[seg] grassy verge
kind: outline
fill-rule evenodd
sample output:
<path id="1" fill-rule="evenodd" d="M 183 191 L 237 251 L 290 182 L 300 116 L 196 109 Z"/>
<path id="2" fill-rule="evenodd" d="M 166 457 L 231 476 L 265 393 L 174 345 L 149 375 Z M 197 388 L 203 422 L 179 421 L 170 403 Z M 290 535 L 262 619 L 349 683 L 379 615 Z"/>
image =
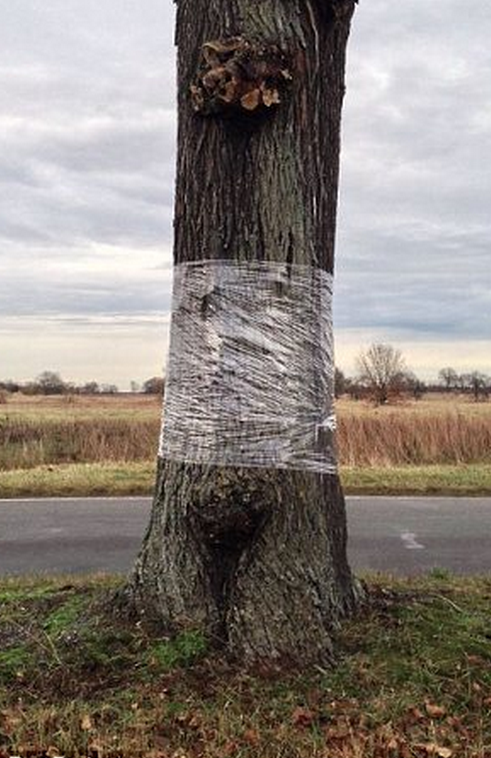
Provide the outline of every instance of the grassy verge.
<path id="1" fill-rule="evenodd" d="M 119 495 L 149 495 L 152 491 L 155 474 L 155 462 L 134 462 L 94 464 L 73 464 L 53 466 L 45 466 L 27 469 L 0 472 L 0 498 L 29 497 Z M 346 494 L 424 495 L 491 495 L 491 465 L 485 464 L 448 466 L 351 467 L 342 467 L 341 474 Z"/>
<path id="2" fill-rule="evenodd" d="M 491 662 L 490 621 L 491 578 L 457 580 L 443 575 L 405 582 L 376 577 L 368 582 L 370 602 L 358 618 L 345 624 L 338 637 L 339 661 L 333 670 L 315 670 L 299 673 L 264 668 L 247 671 L 209 650 L 201 634 L 191 629 L 171 641 L 141 626 L 108 619 L 99 599 L 115 586 L 112 578 L 15 580 L 0 582 L 0 756 L 87 758 L 310 758 L 488 758 L 491 753 Z"/>
<path id="3" fill-rule="evenodd" d="M 22 497 L 53 497 L 113 495 L 147 495 L 151 493 L 155 476 L 155 462 L 124 462 L 116 464 L 105 463 L 97 464 L 74 464 L 39 467 L 0 472 L 0 498 Z"/>
<path id="4" fill-rule="evenodd" d="M 467 464 L 461 465 L 389 466 L 384 468 L 370 467 L 341 467 L 341 477 L 347 494 L 415 495 L 491 495 L 491 464 Z"/>

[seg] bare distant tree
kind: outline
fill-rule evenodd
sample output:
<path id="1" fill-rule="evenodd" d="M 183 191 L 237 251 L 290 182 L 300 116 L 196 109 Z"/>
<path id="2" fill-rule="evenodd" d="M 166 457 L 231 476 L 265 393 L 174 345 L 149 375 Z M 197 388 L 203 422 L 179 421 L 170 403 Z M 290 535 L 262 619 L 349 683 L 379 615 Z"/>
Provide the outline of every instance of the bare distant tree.
<path id="1" fill-rule="evenodd" d="M 417 400 L 421 399 L 427 390 L 425 382 L 418 378 L 414 372 L 410 370 L 406 370 L 401 377 L 402 381 L 402 388 L 415 399 Z"/>
<path id="2" fill-rule="evenodd" d="M 100 387 L 100 391 L 102 394 L 113 395 L 118 393 L 118 388 L 115 384 L 105 383 L 107 384 L 102 384 Z"/>
<path id="3" fill-rule="evenodd" d="M 68 389 L 66 384 L 57 372 L 46 370 L 41 373 L 36 379 L 35 383 L 40 393 L 49 395 L 54 394 L 62 394 Z"/>
<path id="4" fill-rule="evenodd" d="M 459 384 L 459 377 L 457 373 L 453 368 L 449 367 L 445 367 L 440 370 L 438 376 L 440 383 L 444 385 L 445 391 L 449 392 L 458 388 Z"/>
<path id="5" fill-rule="evenodd" d="M 471 373 L 462 375 L 462 382 L 466 391 L 471 392 L 476 403 L 481 399 L 486 400 L 489 396 L 491 378 L 478 371 L 475 371 Z"/>
<path id="6" fill-rule="evenodd" d="M 80 394 L 87 395 L 94 395 L 99 393 L 100 389 L 99 384 L 95 381 L 89 381 L 82 385 L 79 389 Z"/>
<path id="7" fill-rule="evenodd" d="M 159 376 L 155 376 L 148 379 L 143 383 L 142 388 L 143 392 L 146 394 L 162 395 L 164 388 L 164 378 Z"/>
<path id="8" fill-rule="evenodd" d="M 391 396 L 400 394 L 404 387 L 404 377 L 407 371 L 404 359 L 401 352 L 388 344 L 375 343 L 366 351 L 360 354 L 357 361 L 359 380 L 367 389 L 376 402 L 381 405 L 387 403 Z"/>
<path id="9" fill-rule="evenodd" d="M 9 379 L 10 380 L 6 380 L 0 381 L 0 389 L 6 392 L 7 394 L 20 392 L 22 388 L 18 382 L 13 381 Z"/>
<path id="10" fill-rule="evenodd" d="M 334 382 L 335 397 L 338 398 L 344 394 L 347 390 L 347 385 L 349 381 L 342 370 L 337 367 L 335 369 L 335 384 Z"/>

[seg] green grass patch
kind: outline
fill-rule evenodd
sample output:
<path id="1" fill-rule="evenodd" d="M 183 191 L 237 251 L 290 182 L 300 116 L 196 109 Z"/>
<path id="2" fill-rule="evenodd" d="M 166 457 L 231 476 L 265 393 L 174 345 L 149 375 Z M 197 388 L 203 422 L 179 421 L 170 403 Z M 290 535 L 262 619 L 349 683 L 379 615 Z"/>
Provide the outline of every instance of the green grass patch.
<path id="1" fill-rule="evenodd" d="M 198 658 L 203 655 L 206 649 L 206 642 L 203 636 L 199 631 L 193 630 L 184 632 L 171 641 L 168 640 L 158 641 L 149 648 L 147 658 L 149 665 L 157 667 L 164 671 L 170 670 L 178 666 L 188 666 Z"/>
<path id="2" fill-rule="evenodd" d="M 372 575 L 367 580 L 369 601 L 357 617 L 345 623 L 337 635 L 338 663 L 332 670 L 282 671 L 269 667 L 249 670 L 208 649 L 202 634 L 189 629 L 174 639 L 163 638 L 157 630 L 106 613 L 107 599 L 119 580 L 107 577 L 8 580 L 0 583 L 0 756 L 36 757 L 57 755 L 76 758 L 206 758 L 429 758 L 487 758 L 491 753 L 491 578 L 460 578 L 435 573 L 412 581 Z"/>
<path id="3" fill-rule="evenodd" d="M 23 672 L 32 666 L 33 659 L 25 645 L 17 645 L 9 648 L 0 652 L 0 680 L 8 683 L 17 677 L 23 677 Z"/>
<path id="4" fill-rule="evenodd" d="M 136 462 L 79 464 L 48 466 L 0 472 L 0 498 L 29 497 L 107 496 L 146 495 L 151 493 L 155 481 L 156 461 Z"/>
<path id="5" fill-rule="evenodd" d="M 66 598 L 61 605 L 48 614 L 42 628 L 51 636 L 57 637 L 65 631 L 71 628 L 81 614 L 84 608 L 88 603 L 88 598 L 78 594 Z"/>
<path id="6" fill-rule="evenodd" d="M 491 464 L 466 464 L 462 465 L 389 466 L 385 467 L 341 467 L 341 478 L 346 494 L 415 495 L 491 495 Z"/>
<path id="7" fill-rule="evenodd" d="M 0 498 L 26 497 L 150 495 L 154 486 L 156 463 L 152 461 L 139 462 L 103 463 L 61 465 L 0 472 Z M 413 466 L 391 467 L 341 467 L 341 477 L 346 494 L 419 495 L 491 495 L 491 465 L 483 464 L 458 466 Z"/>

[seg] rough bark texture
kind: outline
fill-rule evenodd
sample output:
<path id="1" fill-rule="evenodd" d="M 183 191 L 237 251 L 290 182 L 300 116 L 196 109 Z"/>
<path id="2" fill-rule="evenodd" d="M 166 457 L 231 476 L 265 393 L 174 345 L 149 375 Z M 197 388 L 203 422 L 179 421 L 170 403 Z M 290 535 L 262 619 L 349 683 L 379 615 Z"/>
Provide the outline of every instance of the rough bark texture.
<path id="1" fill-rule="evenodd" d="M 175 264 L 202 259 L 269 260 L 333 269 L 339 159 L 340 119 L 344 87 L 345 52 L 354 0 L 178 0 L 177 21 L 179 116 L 177 189 L 175 215 Z M 185 625 L 204 627 L 234 653 L 250 660 L 262 658 L 324 664 L 332 658 L 332 629 L 356 604 L 356 590 L 346 559 L 346 522 L 343 496 L 337 476 L 298 471 L 212 467 L 161 459 L 151 521 L 126 591 L 126 600 L 140 612 L 156 617 L 170 630 Z M 273 50 L 273 68 L 280 55 L 284 84 L 278 97 L 268 94 L 278 84 L 254 62 L 251 77 L 229 86 L 232 77 L 221 70 L 229 61 L 235 39 L 241 51 Z M 235 103 L 232 109 L 204 106 L 197 88 L 204 88 L 211 98 Z M 241 99 L 256 88 L 261 94 L 247 98 L 241 110 Z M 225 90 L 216 81 L 226 75 Z"/>

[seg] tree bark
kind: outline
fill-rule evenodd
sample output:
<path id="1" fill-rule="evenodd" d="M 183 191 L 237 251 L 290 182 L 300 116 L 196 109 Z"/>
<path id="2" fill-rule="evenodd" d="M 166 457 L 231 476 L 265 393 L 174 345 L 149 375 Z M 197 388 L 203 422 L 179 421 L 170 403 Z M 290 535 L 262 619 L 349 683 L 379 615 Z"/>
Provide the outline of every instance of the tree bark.
<path id="1" fill-rule="evenodd" d="M 179 125 L 174 258 L 176 264 L 206 259 L 242 262 L 268 261 L 333 271 L 338 181 L 341 109 L 344 91 L 345 52 L 355 0 L 178 0 L 177 19 Z M 141 613 L 150 614 L 171 630 L 187 625 L 203 627 L 233 653 L 248 660 L 267 659 L 325 664 L 332 659 L 333 629 L 356 606 L 356 587 L 346 559 L 346 525 L 344 501 L 338 475 L 302 470 L 207 465 L 160 458 L 151 521 L 126 590 L 126 600 Z M 248 80 L 222 89 L 213 89 L 226 67 L 244 70 L 244 54 L 251 66 Z"/>

